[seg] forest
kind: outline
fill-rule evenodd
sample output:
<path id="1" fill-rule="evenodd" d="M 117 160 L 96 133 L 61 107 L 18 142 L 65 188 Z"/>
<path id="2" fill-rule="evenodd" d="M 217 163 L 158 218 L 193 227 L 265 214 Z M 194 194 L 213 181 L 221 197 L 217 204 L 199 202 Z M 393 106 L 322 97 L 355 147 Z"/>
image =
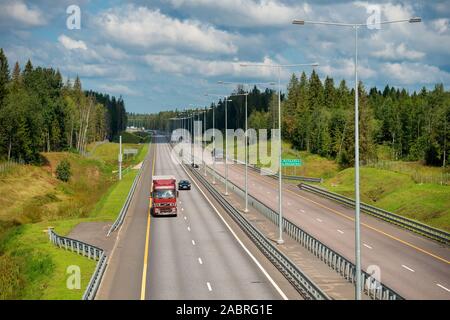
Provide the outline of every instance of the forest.
<path id="1" fill-rule="evenodd" d="M 12 160 L 30 163 L 36 163 L 40 161 L 39 152 L 70 151 L 83 153 L 90 142 L 111 139 L 119 132 L 126 128 L 127 117 L 124 102 L 121 96 L 117 99 L 108 95 L 91 91 L 84 91 L 78 75 L 73 82 L 67 80 L 64 84 L 62 76 L 59 71 L 52 68 L 34 67 L 29 59 L 23 70 L 17 61 L 10 72 L 9 63 L 2 49 L 0 49 L 0 160 Z"/>
<path id="2" fill-rule="evenodd" d="M 361 81 L 359 87 L 360 158 L 362 163 L 377 160 L 377 146 L 382 145 L 388 146 L 393 160 L 422 161 L 428 165 L 445 167 L 448 163 L 450 128 L 450 92 L 446 90 L 442 84 L 436 84 L 433 90 L 422 89 L 418 92 L 409 92 L 405 89 L 397 88 L 387 85 L 381 91 L 375 87 L 366 90 Z M 314 69 L 309 76 L 303 73 L 299 77 L 292 75 L 285 94 L 282 94 L 282 135 L 284 140 L 289 142 L 298 150 L 304 150 L 335 160 L 343 167 L 351 166 L 354 158 L 354 107 L 355 91 L 347 86 L 345 80 L 341 80 L 337 85 L 331 77 L 327 77 L 322 81 Z M 249 128 L 277 128 L 278 110 L 277 92 L 271 89 L 260 90 L 256 86 L 249 92 L 248 99 Z M 149 115 L 129 114 L 130 121 L 150 129 L 167 129 L 171 123 L 168 119 L 178 116 L 183 116 L 185 109 L 181 108 L 173 111 L 165 111 Z M 244 128 L 244 108 L 245 98 L 241 96 L 230 96 L 232 102 L 228 102 L 228 128 Z M 216 107 L 216 127 L 224 130 L 224 101 L 218 101 L 209 107 Z M 207 115 L 207 126 L 212 127 L 212 113 L 210 108 Z M 238 86 L 230 95 L 244 92 L 243 86 Z"/>

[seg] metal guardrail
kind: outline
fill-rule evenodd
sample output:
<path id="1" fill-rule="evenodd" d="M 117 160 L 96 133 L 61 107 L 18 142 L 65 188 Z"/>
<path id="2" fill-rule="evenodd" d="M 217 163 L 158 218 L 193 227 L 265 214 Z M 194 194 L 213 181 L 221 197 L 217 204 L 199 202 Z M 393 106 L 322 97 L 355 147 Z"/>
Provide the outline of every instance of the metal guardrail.
<path id="1" fill-rule="evenodd" d="M 78 240 L 73 239 L 66 237 L 60 236 L 54 232 L 55 231 L 51 228 L 48 229 L 49 240 L 55 245 L 66 250 L 70 250 L 86 257 L 98 261 L 95 270 L 83 295 L 82 300 L 92 300 L 94 299 L 99 286 L 107 264 L 108 259 L 103 249 L 97 247 Z"/>
<path id="2" fill-rule="evenodd" d="M 301 176 L 286 175 L 283 175 L 283 179 L 292 180 L 304 181 L 309 182 L 320 183 L 324 182 L 322 178 L 309 177 Z M 258 166 L 252 164 L 248 164 L 248 167 L 254 171 L 255 171 L 261 174 L 261 172 L 266 172 L 262 175 L 268 176 L 272 178 L 278 179 L 278 174 L 270 171 L 263 168 L 257 167 Z M 245 165 L 245 162 L 244 162 L 240 160 L 235 160 L 236 162 L 240 164 Z"/>
<path id="3" fill-rule="evenodd" d="M 145 161 L 148 159 L 144 159 L 138 173 L 134 179 L 133 183 L 128 194 L 124 204 L 122 207 L 120 212 L 117 218 L 110 228 L 107 234 L 107 236 L 108 236 L 118 228 L 123 222 L 132 199 L 139 180 L 141 176 L 144 167 Z"/>
<path id="4" fill-rule="evenodd" d="M 338 273 L 345 279 L 354 284 L 356 280 L 356 268 L 353 263 L 306 232 L 289 220 L 283 217 L 283 231 L 293 239 Z M 370 298 L 377 300 L 403 300 L 404 298 L 388 287 L 364 271 L 361 271 L 361 287 Z M 273 223 L 278 226 L 279 220 L 279 214 L 251 195 L 249 193 L 248 198 L 249 204 L 262 214 Z M 245 197 L 245 191 L 228 180 L 229 188 L 241 197 Z M 225 178 L 220 174 L 207 167 L 208 171 L 216 176 L 217 179 L 225 184 Z"/>
<path id="5" fill-rule="evenodd" d="M 196 177 L 208 190 L 213 196 L 239 225 L 242 229 L 259 248 L 263 253 L 286 277 L 301 294 L 307 299 L 322 300 L 330 300 L 329 296 L 323 291 L 286 256 L 272 244 L 270 240 L 266 237 L 257 229 L 233 206 L 198 172 L 194 169 L 188 166 L 189 170 L 194 173 Z"/>
<path id="6" fill-rule="evenodd" d="M 445 244 L 448 246 L 450 243 L 450 233 L 427 225 L 382 209 L 363 203 L 361 203 L 361 210 L 369 214 L 404 228 Z M 308 191 L 338 202 L 351 207 L 355 207 L 355 202 L 353 199 L 307 184 L 302 183 L 297 186 L 301 189 Z"/>
<path id="7" fill-rule="evenodd" d="M 323 179 L 321 178 L 310 177 L 298 176 L 287 175 L 283 175 L 283 179 L 293 180 L 304 181 L 309 182 L 322 183 Z M 275 176 L 278 177 L 278 175 Z"/>

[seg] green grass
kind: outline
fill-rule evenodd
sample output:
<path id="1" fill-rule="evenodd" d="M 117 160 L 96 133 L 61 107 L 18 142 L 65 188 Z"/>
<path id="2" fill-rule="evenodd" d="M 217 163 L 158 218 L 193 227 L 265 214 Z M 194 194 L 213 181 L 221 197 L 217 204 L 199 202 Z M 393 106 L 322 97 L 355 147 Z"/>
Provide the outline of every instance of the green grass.
<path id="1" fill-rule="evenodd" d="M 283 142 L 282 147 L 282 158 L 287 159 L 301 159 L 303 164 L 302 166 L 294 168 L 295 167 L 287 167 L 283 168 L 283 174 L 290 175 L 324 178 L 328 178 L 336 175 L 339 171 L 339 167 L 335 161 L 304 151 L 300 151 L 293 149 L 291 144 L 287 142 Z M 267 163 L 271 159 L 267 157 L 260 159 L 258 157 L 258 144 L 249 145 L 249 158 L 251 163 L 253 158 L 258 160 L 257 166 L 265 167 L 260 163 Z M 267 152 L 270 154 L 271 150 L 271 144 L 268 140 Z M 235 143 L 234 154 L 237 155 L 238 146 Z M 229 147 L 229 153 L 232 154 L 233 150 L 230 142 Z M 244 161 L 245 157 L 242 157 L 241 161 Z M 241 154 L 244 154 L 243 150 Z"/>
<path id="2" fill-rule="evenodd" d="M 109 143 L 101 144 L 96 148 L 91 156 L 94 159 L 100 160 L 116 169 L 118 163 L 119 143 Z M 127 149 L 138 149 L 139 153 L 144 147 L 148 147 L 148 143 L 142 144 L 125 144 L 125 142 L 122 146 L 122 150 Z M 123 155 L 123 166 L 125 167 L 132 164 L 132 163 L 136 163 L 136 159 L 133 158 L 133 156 L 127 156 Z"/>
<path id="3" fill-rule="evenodd" d="M 58 248 L 49 243 L 47 234 L 43 231 L 47 229 L 48 223 L 44 223 L 29 224 L 23 225 L 17 228 L 4 245 L 7 254 L 2 256 L 3 259 L 9 259 L 13 266 L 21 270 L 18 280 L 21 285 L 18 285 L 15 292 L 11 292 L 0 298 L 19 299 L 80 299 L 88 283 L 96 265 L 95 261 L 66 250 Z M 68 289 L 66 283 L 68 277 L 67 268 L 72 265 L 79 266 L 81 273 L 81 284 L 80 289 Z"/>
<path id="4" fill-rule="evenodd" d="M 440 168 L 426 166 L 418 162 L 390 161 L 391 150 L 385 146 L 379 146 L 378 155 L 381 160 L 375 165 L 362 167 L 360 173 L 361 200 L 366 203 L 371 204 L 384 209 L 425 223 L 441 229 L 450 230 L 450 186 L 440 183 L 443 173 L 450 178 L 450 168 L 444 171 Z M 304 151 L 294 150 L 289 143 L 283 142 L 283 158 L 290 159 L 300 158 L 304 164 L 298 168 L 291 167 L 283 168 L 283 174 L 292 175 L 324 178 L 324 186 L 329 190 L 353 198 L 354 196 L 354 168 L 341 170 L 335 161 Z M 257 144 L 249 146 L 250 159 L 257 154 Z M 285 180 L 286 183 L 299 183 L 294 180 Z M 233 150 L 230 143 L 229 148 L 230 155 Z M 270 153 L 270 144 L 267 145 Z M 234 150 L 237 152 L 237 145 Z"/>
<path id="5" fill-rule="evenodd" d="M 79 222 L 115 220 L 129 191 L 137 170 L 129 170 L 120 181 L 116 181 L 116 174 L 112 174 L 112 166 L 106 161 L 100 158 L 83 158 L 76 154 L 62 153 L 43 154 L 47 159 L 47 165 L 43 167 L 29 166 L 22 166 L 2 176 L 0 180 L 0 246 L 0 299 L 80 299 L 97 263 L 73 252 L 58 248 L 49 242 L 47 234 L 43 231 L 52 226 L 59 235 L 67 235 Z M 54 178 L 54 169 L 62 158 L 70 159 L 73 176 L 67 184 Z M 65 272 L 70 265 L 78 265 L 81 270 L 81 290 L 69 290 L 65 284 L 69 275 Z M 134 165 L 143 160 L 148 150 L 148 144 L 140 146 L 139 154 L 133 159 L 128 160 L 129 165 Z M 101 151 L 104 156 L 108 157 L 108 151 Z"/>
<path id="6" fill-rule="evenodd" d="M 366 203 L 371 204 L 384 209 L 425 223 L 438 228 L 446 230 L 450 230 L 450 187 L 436 184 L 419 184 L 415 183 L 411 176 L 407 174 L 372 168 L 363 167 L 360 171 L 360 188 L 361 200 Z M 325 181 L 324 186 L 329 190 L 349 197 L 354 198 L 354 169 L 350 168 L 340 172 L 334 177 Z"/>
<path id="7" fill-rule="evenodd" d="M 135 178 L 139 170 L 132 170 L 123 176 L 123 179 L 114 184 L 100 200 L 95 207 L 91 215 L 91 217 L 98 219 L 105 220 L 114 220 L 119 213 L 124 203 Z"/>

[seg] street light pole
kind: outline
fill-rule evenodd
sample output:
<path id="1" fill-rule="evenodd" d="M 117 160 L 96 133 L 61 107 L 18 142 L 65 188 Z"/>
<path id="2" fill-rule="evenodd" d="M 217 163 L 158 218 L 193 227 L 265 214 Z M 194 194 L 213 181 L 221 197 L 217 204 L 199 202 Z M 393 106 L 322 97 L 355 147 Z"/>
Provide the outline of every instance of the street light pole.
<path id="1" fill-rule="evenodd" d="M 228 158 L 228 141 L 227 128 L 228 130 L 227 121 L 227 103 L 232 101 L 233 100 L 229 100 L 227 95 L 211 94 L 208 93 L 204 95 L 207 96 L 214 96 L 219 97 L 224 99 L 225 103 L 225 196 L 229 195 L 228 190 L 228 166 L 227 162 Z M 206 174 L 206 166 L 205 168 L 205 176 Z"/>
<path id="2" fill-rule="evenodd" d="M 207 176 L 206 165 L 205 161 L 204 160 L 203 140 L 203 134 L 202 136 L 202 158 L 204 169 L 204 173 L 205 177 Z M 206 133 L 206 115 L 207 111 L 206 107 L 203 111 L 203 118 L 204 122 L 203 125 L 204 129 L 204 133 Z"/>
<path id="3" fill-rule="evenodd" d="M 215 172 L 216 153 L 215 140 L 215 108 L 213 105 L 212 109 L 213 113 L 212 125 L 213 123 L 213 171 Z M 216 184 L 215 178 L 215 174 L 213 174 L 213 177 L 212 184 Z"/>
<path id="4" fill-rule="evenodd" d="M 415 16 L 414 18 L 398 20 L 385 21 L 377 23 L 362 23 L 358 24 L 352 23 L 327 22 L 317 21 L 293 20 L 292 23 L 298 25 L 312 24 L 325 25 L 344 27 L 352 27 L 355 31 L 355 64 L 354 68 L 355 80 L 355 128 L 355 158 L 354 162 L 355 170 L 355 254 L 356 276 L 355 296 L 356 300 L 361 300 L 362 285 L 361 280 L 361 257 L 360 234 L 360 184 L 359 177 L 360 179 L 359 170 L 359 102 L 358 97 L 359 93 L 358 86 L 358 28 L 363 27 L 374 26 L 388 24 L 401 23 L 405 22 L 414 23 L 421 22 L 421 18 Z"/>
<path id="5" fill-rule="evenodd" d="M 278 118 L 279 140 L 279 156 L 278 154 L 279 160 L 279 188 L 278 202 L 279 206 L 279 237 L 277 241 L 278 244 L 284 244 L 283 235 L 283 221 L 282 198 L 282 143 L 281 120 L 281 67 L 278 67 Z"/>
<path id="6" fill-rule="evenodd" d="M 318 66 L 318 63 L 311 63 L 309 64 L 291 64 L 287 65 L 276 64 L 272 65 L 268 64 L 241 64 L 240 67 L 248 67 L 252 66 L 257 67 L 269 67 L 277 69 L 278 77 L 278 128 L 279 132 L 278 155 L 278 194 L 278 209 L 279 215 L 278 219 L 279 229 L 279 236 L 277 240 L 278 244 L 284 244 L 283 235 L 283 219 L 282 196 L 282 151 L 281 122 L 281 68 L 286 67 L 314 66 Z"/>
<path id="7" fill-rule="evenodd" d="M 229 195 L 228 190 L 228 146 L 228 141 L 227 114 L 227 102 L 229 101 L 228 97 L 225 97 L 225 195 L 227 196 Z"/>
<path id="8" fill-rule="evenodd" d="M 248 118 L 247 109 L 249 89 L 247 92 L 240 94 L 233 94 L 230 96 L 245 96 L 245 132 L 244 136 L 245 140 L 245 192 L 245 207 L 244 212 L 248 212 L 248 157 Z M 273 85 L 273 81 L 269 83 L 247 83 L 242 85 L 244 85 L 248 87 L 249 85 L 253 85 L 268 84 Z M 219 81 L 218 84 L 242 84 L 242 83 L 233 82 L 229 82 Z"/>

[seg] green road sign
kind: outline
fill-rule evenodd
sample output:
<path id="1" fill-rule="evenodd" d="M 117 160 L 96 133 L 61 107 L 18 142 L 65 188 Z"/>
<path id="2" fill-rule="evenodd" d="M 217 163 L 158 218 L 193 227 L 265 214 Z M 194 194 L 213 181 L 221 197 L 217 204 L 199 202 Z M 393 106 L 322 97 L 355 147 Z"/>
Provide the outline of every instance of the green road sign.
<path id="1" fill-rule="evenodd" d="M 303 164 L 301 160 L 299 159 L 282 159 L 282 165 L 283 167 L 292 166 L 301 166 Z"/>

